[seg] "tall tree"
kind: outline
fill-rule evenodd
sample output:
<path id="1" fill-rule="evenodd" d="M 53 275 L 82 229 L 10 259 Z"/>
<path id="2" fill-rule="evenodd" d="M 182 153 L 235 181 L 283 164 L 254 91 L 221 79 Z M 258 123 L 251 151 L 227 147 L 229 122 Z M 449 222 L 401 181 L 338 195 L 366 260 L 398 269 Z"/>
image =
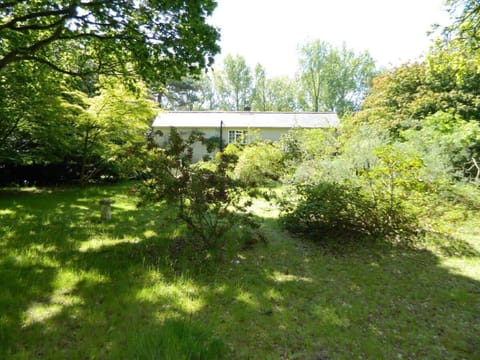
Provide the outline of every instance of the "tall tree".
<path id="1" fill-rule="evenodd" d="M 453 39 L 461 42 L 475 50 L 479 50 L 478 43 L 480 36 L 480 0 L 446 0 L 446 4 L 450 6 L 449 10 L 453 17 L 453 24 L 444 28 L 444 34 L 447 35 L 447 41 L 451 41 Z"/>
<path id="2" fill-rule="evenodd" d="M 335 111 L 341 116 L 348 112 L 357 110 L 366 92 L 375 73 L 375 64 L 368 52 L 357 54 L 343 44 L 341 48 L 336 48 L 327 43 L 317 40 L 304 44 L 300 49 L 300 55 L 298 76 L 301 87 L 301 92 L 299 98 L 300 103 L 305 110 L 316 111 Z"/>
<path id="3" fill-rule="evenodd" d="M 159 101 L 160 105 L 164 108 L 178 111 L 185 110 L 189 111 L 201 109 L 201 88 L 202 84 L 200 79 L 196 79 L 192 77 L 185 77 L 180 80 L 173 80 L 169 81 L 162 94 L 160 94 L 161 99 Z"/>
<path id="4" fill-rule="evenodd" d="M 224 58 L 223 68 L 215 73 L 215 87 L 219 96 L 220 108 L 223 110 L 231 110 L 240 111 L 250 105 L 252 90 L 252 77 L 250 69 L 246 63 L 245 58 L 239 55 L 236 56 L 228 55 Z"/>
<path id="5" fill-rule="evenodd" d="M 252 110 L 261 111 L 279 111 L 281 112 L 296 111 L 296 105 L 297 89 L 294 82 L 287 77 L 283 77 L 267 78 L 263 67 L 257 65 L 255 73 L 255 83 L 254 92 L 252 98 Z"/>
<path id="6" fill-rule="evenodd" d="M 282 111 L 280 112 L 297 111 L 298 109 L 297 100 L 297 94 L 298 88 L 295 82 L 291 79 L 287 77 L 275 77 L 267 80 L 267 102 L 269 111 Z"/>
<path id="7" fill-rule="evenodd" d="M 327 110 L 323 104 L 326 89 L 324 72 L 327 64 L 327 57 L 330 50 L 330 45 L 324 42 L 317 41 L 305 44 L 300 48 L 299 71 L 299 79 L 303 91 L 300 97 L 300 102 L 309 110 L 317 112 L 321 110 Z"/>
<path id="8" fill-rule="evenodd" d="M 129 73 L 133 70 L 145 78 L 158 79 L 178 78 L 186 73 L 198 71 L 213 62 L 213 57 L 219 50 L 217 43 L 219 36 L 217 30 L 206 22 L 207 16 L 211 15 L 217 3 L 213 0 L 184 1 L 180 0 L 143 0 L 139 1 L 119 0 L 63 0 L 59 1 L 45 0 L 18 0 L 0 2 L 0 72 L 15 62 L 31 61 L 47 65 L 53 70 L 69 74 L 84 75 L 94 73 Z"/>
<path id="9" fill-rule="evenodd" d="M 189 76 L 185 77 L 180 80 L 171 80 L 159 91 L 158 100 L 160 107 L 170 110 L 191 111 L 214 110 L 218 110 L 218 102 L 216 90 L 214 86 L 212 78 L 209 73 L 204 72 L 199 76 Z"/>
<path id="10" fill-rule="evenodd" d="M 218 98 L 215 89 L 214 83 L 214 79 L 212 73 L 206 72 L 200 78 L 200 96 L 202 103 L 201 108 L 205 110 L 214 110 L 218 109 Z"/>
<path id="11" fill-rule="evenodd" d="M 254 85 L 252 97 L 252 110 L 261 111 L 265 111 L 270 110 L 267 101 L 267 85 L 266 70 L 261 64 L 257 64 L 254 71 Z"/>

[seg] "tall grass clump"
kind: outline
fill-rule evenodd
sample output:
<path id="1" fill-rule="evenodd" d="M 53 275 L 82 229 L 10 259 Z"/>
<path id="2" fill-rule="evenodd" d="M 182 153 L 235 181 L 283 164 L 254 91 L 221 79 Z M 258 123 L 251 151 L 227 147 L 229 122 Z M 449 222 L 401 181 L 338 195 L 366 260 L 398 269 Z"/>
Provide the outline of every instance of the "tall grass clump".
<path id="1" fill-rule="evenodd" d="M 221 339 L 216 337 L 201 325 L 179 320 L 167 320 L 161 328 L 144 329 L 129 338 L 126 354 L 128 359 L 143 360 L 159 359 L 172 360 L 217 360 L 227 358 L 229 350 L 227 346 Z"/>

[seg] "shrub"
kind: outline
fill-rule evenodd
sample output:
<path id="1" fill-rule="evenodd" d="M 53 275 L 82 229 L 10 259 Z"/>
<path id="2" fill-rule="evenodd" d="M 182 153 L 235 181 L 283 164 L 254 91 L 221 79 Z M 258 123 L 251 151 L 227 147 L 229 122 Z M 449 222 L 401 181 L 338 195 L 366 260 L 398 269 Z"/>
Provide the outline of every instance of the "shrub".
<path id="1" fill-rule="evenodd" d="M 341 176 L 338 182 L 332 174 L 306 184 L 297 184 L 296 189 L 299 201 L 283 206 L 284 219 L 288 229 L 295 232 L 329 233 L 333 232 L 348 233 L 360 233 L 372 236 L 390 236 L 409 233 L 417 228 L 415 217 L 416 210 L 415 203 L 418 194 L 424 190 L 426 185 L 419 178 L 420 171 L 423 165 L 422 161 L 413 153 L 403 152 L 401 147 L 390 145 L 383 145 L 373 149 L 373 158 L 362 167 L 350 166 L 354 171 L 348 180 Z M 341 163 L 342 156 L 329 164 Z M 322 174 L 326 175 L 324 167 Z"/>
<path id="2" fill-rule="evenodd" d="M 298 198 L 295 203 L 282 204 L 282 220 L 286 228 L 291 232 L 307 235 L 320 239 L 329 235 L 340 236 L 364 235 L 372 237 L 388 237 L 410 232 L 414 229 L 414 218 L 408 215 L 403 206 L 397 203 L 395 207 L 387 207 L 377 201 L 360 187 L 347 183 L 343 184 L 323 182 L 313 185 L 301 185 L 296 188 Z"/>
<path id="3" fill-rule="evenodd" d="M 235 156 L 221 153 L 217 156 L 218 162 L 216 167 L 202 166 L 196 165 L 191 163 L 192 144 L 199 140 L 198 134 L 193 134 L 186 139 L 182 139 L 176 130 L 172 128 L 166 148 L 153 147 L 145 160 L 144 183 L 139 187 L 138 192 L 144 202 L 159 202 L 164 201 L 175 209 L 177 219 L 185 224 L 190 235 L 188 239 L 189 244 L 185 244 L 184 248 L 196 252 L 203 259 L 211 257 L 218 259 L 223 258 L 226 250 L 232 246 L 226 243 L 234 241 L 228 236 L 234 226 L 241 224 L 252 227 L 257 227 L 251 216 L 246 211 L 249 202 L 242 201 L 243 189 L 240 183 L 228 176 L 235 164 Z"/>
<path id="4" fill-rule="evenodd" d="M 367 219 L 372 211 L 373 204 L 362 196 L 359 188 L 350 186 L 346 184 L 341 184 L 325 182 L 321 182 L 314 185 L 301 185 L 296 188 L 298 199 L 297 204 L 284 203 L 282 207 L 282 220 L 287 229 L 292 232 L 323 237 L 322 236 L 334 233 L 338 234 L 351 233 L 358 233 L 371 234 L 371 227 Z"/>
<path id="5" fill-rule="evenodd" d="M 268 185 L 278 180 L 283 173 L 283 154 L 281 150 L 270 142 L 258 142 L 245 148 L 239 157 L 239 159 L 234 171 L 234 177 L 251 186 Z"/>
<path id="6" fill-rule="evenodd" d="M 424 179 L 432 181 L 448 183 L 455 179 L 469 178 L 474 179 L 477 174 L 477 168 L 466 165 L 477 162 L 480 157 L 480 124 L 476 121 L 466 121 L 455 115 L 442 112 L 438 112 L 425 119 L 422 128 L 414 130 L 410 129 L 402 133 L 406 146 L 416 149 L 420 155 L 426 166 L 422 175 Z"/>

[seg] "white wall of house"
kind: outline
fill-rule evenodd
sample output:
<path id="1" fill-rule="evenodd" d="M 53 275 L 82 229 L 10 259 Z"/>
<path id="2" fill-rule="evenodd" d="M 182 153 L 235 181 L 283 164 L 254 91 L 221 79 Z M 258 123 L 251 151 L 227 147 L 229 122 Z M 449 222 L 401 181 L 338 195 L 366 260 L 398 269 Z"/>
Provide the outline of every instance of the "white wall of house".
<path id="1" fill-rule="evenodd" d="M 156 138 L 157 143 L 161 146 L 167 141 L 171 126 L 175 127 L 178 131 L 186 137 L 194 130 L 202 132 L 206 138 L 217 137 L 222 133 L 223 145 L 225 146 L 234 139 L 247 143 L 257 140 L 266 140 L 277 141 L 292 128 L 306 128 L 304 129 L 334 127 L 339 125 L 339 119 L 335 113 L 317 113 L 251 112 L 247 111 L 241 112 L 215 112 L 163 112 L 158 115 L 153 122 L 152 127 L 154 131 L 159 130 L 165 135 Z M 206 149 L 201 143 L 194 145 L 194 160 L 199 160 L 207 154 Z"/>
<path id="2" fill-rule="evenodd" d="M 290 128 L 260 128 L 256 129 L 243 127 L 237 127 L 233 128 L 229 127 L 224 127 L 222 130 L 223 147 L 229 144 L 229 131 L 246 131 L 246 144 L 256 140 L 266 140 L 275 141 L 279 140 L 281 136 L 291 130 Z M 198 131 L 204 134 L 206 139 L 213 137 L 220 137 L 220 128 L 176 128 L 185 139 L 193 131 Z M 199 161 L 206 155 L 213 157 L 215 153 L 208 153 L 206 147 L 199 142 L 194 144 L 193 148 L 194 152 L 193 161 Z M 155 127 L 154 130 L 160 130 L 163 134 L 162 136 L 156 135 L 155 140 L 160 146 L 164 146 L 168 140 L 170 131 L 170 127 Z"/>

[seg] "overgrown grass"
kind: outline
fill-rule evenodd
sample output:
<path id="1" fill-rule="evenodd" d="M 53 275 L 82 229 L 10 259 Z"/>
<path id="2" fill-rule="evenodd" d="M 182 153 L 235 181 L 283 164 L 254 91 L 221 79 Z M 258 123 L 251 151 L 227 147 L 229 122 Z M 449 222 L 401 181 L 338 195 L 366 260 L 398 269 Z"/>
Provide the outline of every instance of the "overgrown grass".
<path id="1" fill-rule="evenodd" d="M 327 243 L 323 246 L 287 236 L 277 225 L 277 210 L 265 202 L 258 202 L 255 211 L 261 220 L 268 242 L 243 251 L 231 262 L 220 264 L 217 269 L 181 271 L 167 257 L 171 240 L 183 231 L 173 220 L 168 210 L 162 207 L 136 209 L 134 199 L 128 195 L 129 184 L 86 189 L 36 189 L 0 191 L 0 358 L 17 359 L 136 359 L 213 359 L 217 358 L 264 359 L 480 359 L 480 220 L 477 199 L 463 192 L 470 202 L 449 203 L 449 207 L 437 208 L 432 226 L 439 229 L 426 237 L 415 247 L 397 247 L 382 243 L 336 245 Z M 106 197 L 115 199 L 112 221 L 106 223 L 100 222 L 98 201 Z"/>

